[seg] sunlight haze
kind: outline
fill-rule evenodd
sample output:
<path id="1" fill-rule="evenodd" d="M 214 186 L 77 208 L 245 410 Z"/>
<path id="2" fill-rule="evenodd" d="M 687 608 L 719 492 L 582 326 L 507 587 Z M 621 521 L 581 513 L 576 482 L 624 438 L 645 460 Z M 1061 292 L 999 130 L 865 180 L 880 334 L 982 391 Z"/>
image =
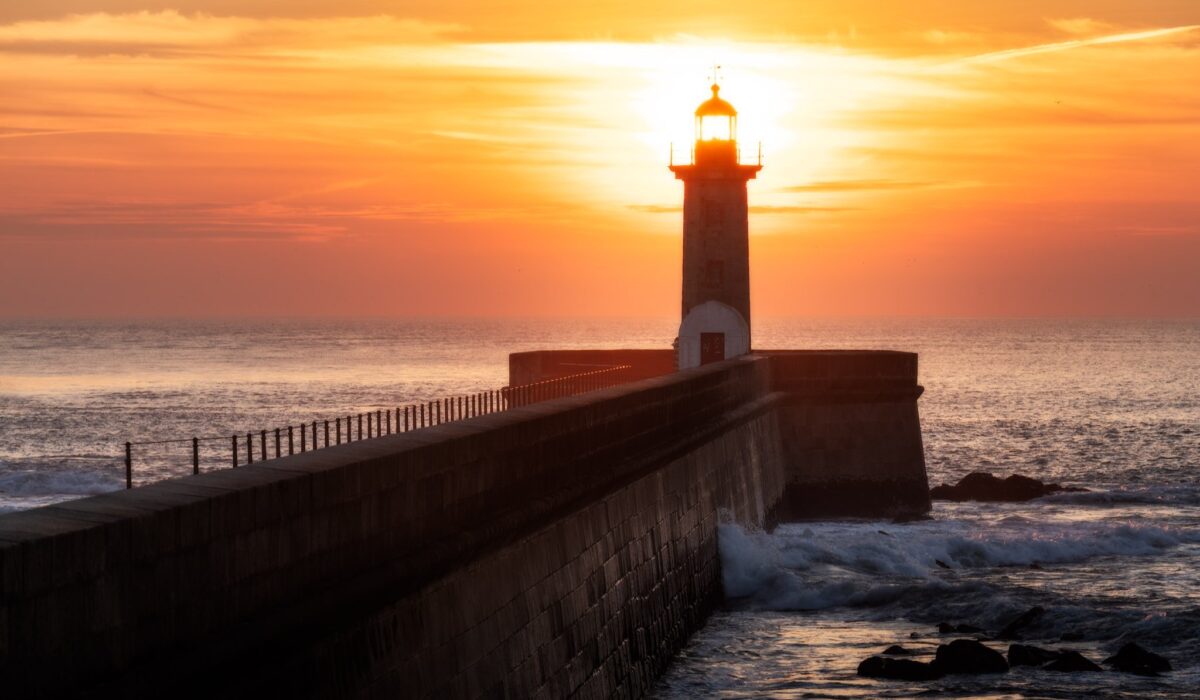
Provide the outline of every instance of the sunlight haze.
<path id="1" fill-rule="evenodd" d="M 693 109 L 707 97 L 714 64 L 719 64 L 723 96 L 737 107 L 742 160 L 755 160 L 761 143 L 764 170 L 749 187 L 754 310 L 757 315 L 1200 316 L 1200 5 L 1189 0 L 1008 3 L 973 1 L 696 3 L 696 8 L 661 2 L 574 4 L 451 2 L 50 1 L 5 3 L 0 16 L 0 316 L 668 316 L 678 312 L 682 188 L 666 167 L 691 149 Z"/>

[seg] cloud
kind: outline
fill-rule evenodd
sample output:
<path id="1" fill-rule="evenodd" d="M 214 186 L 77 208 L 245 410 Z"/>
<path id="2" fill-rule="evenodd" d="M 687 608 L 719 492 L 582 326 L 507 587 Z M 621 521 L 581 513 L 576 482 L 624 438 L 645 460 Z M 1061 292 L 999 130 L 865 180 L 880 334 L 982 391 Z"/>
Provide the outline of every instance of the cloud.
<path id="1" fill-rule="evenodd" d="M 53 20 L 30 20 L 0 25 L 0 51 L 78 54 L 112 53 L 117 54 L 143 54 L 174 53 L 212 49 L 268 50 L 274 47 L 327 49 L 348 46 L 382 46 L 434 42 L 462 28 L 457 24 L 427 22 L 388 16 L 340 17 L 315 20 L 188 14 L 167 10 L 158 12 L 145 11 L 121 14 L 99 13 L 79 14 Z"/>
<path id="2" fill-rule="evenodd" d="M 964 58 L 956 62 L 960 64 L 991 63 L 1033 55 L 1058 52 L 1093 46 L 1151 40 L 1190 32 L 1200 29 L 1200 25 L 1186 25 L 1180 26 L 1099 36 L 997 51 Z"/>
<path id="3" fill-rule="evenodd" d="M 132 239 L 286 240 L 321 241 L 369 232 L 370 224 L 433 224 L 461 223 L 524 215 L 525 219 L 533 218 L 538 213 L 499 208 L 475 208 L 468 211 L 442 203 L 365 204 L 289 203 L 293 199 L 321 192 L 334 192 L 355 187 L 358 183 L 334 183 L 313 193 L 292 193 L 267 200 L 245 203 L 226 203 L 207 201 L 165 201 L 132 199 L 121 201 L 58 201 L 51 206 L 35 209 L 10 208 L 0 211 L 0 238 L 53 237 L 102 237 L 109 240 Z"/>
<path id="4" fill-rule="evenodd" d="M 1088 17 L 1047 19 L 1047 23 L 1059 31 L 1074 35 L 1082 35 L 1097 34 L 1103 32 L 1112 32 L 1115 25 Z"/>
<path id="5" fill-rule="evenodd" d="M 842 180 L 818 181 L 781 188 L 781 192 L 848 192 L 882 190 L 899 190 L 922 189 L 945 186 L 945 183 L 895 180 L 865 180 Z"/>
<path id="6" fill-rule="evenodd" d="M 808 214 L 833 213 L 858 210 L 856 208 L 840 207 L 804 206 L 781 205 L 753 205 L 749 207 L 749 212 L 753 214 Z M 643 213 L 662 214 L 682 214 L 682 207 L 677 205 L 632 204 L 626 208 Z"/>

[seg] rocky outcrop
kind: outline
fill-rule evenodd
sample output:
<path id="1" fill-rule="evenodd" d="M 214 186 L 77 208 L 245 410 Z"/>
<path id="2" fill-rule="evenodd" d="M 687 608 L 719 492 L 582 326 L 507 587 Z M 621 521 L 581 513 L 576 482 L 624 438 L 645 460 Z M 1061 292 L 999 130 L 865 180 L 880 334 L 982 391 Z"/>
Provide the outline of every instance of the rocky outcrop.
<path id="1" fill-rule="evenodd" d="M 887 656 L 907 656 L 915 654 L 916 652 L 905 648 L 899 645 L 891 645 L 881 653 Z"/>
<path id="2" fill-rule="evenodd" d="M 956 624 L 958 625 L 942 622 L 937 625 L 938 632 L 941 634 L 978 634 L 985 631 L 981 628 L 968 624 Z"/>
<path id="3" fill-rule="evenodd" d="M 916 681 L 935 680 L 943 675 L 932 664 L 915 661 L 908 659 L 900 659 L 881 656 L 872 656 L 860 663 L 857 670 L 858 675 L 866 677 Z"/>
<path id="4" fill-rule="evenodd" d="M 1059 659 L 1061 653 L 1033 646 L 1018 644 L 1013 644 L 1009 646 L 1007 657 L 1010 666 L 1032 666 L 1039 667 Z"/>
<path id="5" fill-rule="evenodd" d="M 1044 608 L 1040 606 L 1034 606 L 1011 621 L 997 634 L 997 639 L 1008 640 L 1014 640 L 1021 639 L 1021 631 L 1041 617 L 1045 612 Z"/>
<path id="6" fill-rule="evenodd" d="M 1152 676 L 1172 670 L 1171 664 L 1166 658 L 1145 649 L 1133 642 L 1123 645 L 1118 653 L 1105 659 L 1104 663 L 1121 672 L 1147 676 Z"/>
<path id="7" fill-rule="evenodd" d="M 972 674 L 1003 673 L 1009 670 L 1009 664 L 1001 653 L 975 640 L 959 639 L 948 644 L 938 646 L 932 666 L 944 674 Z"/>
<path id="8" fill-rule="evenodd" d="M 943 484 L 930 490 L 930 497 L 935 500 L 1009 502 L 1025 501 L 1061 492 L 1073 492 L 1088 491 L 1084 488 L 1064 486 L 1052 483 L 1048 484 L 1036 479 L 1017 474 L 1001 479 L 988 473 L 974 472 L 964 477 L 954 486 Z"/>
<path id="9" fill-rule="evenodd" d="M 1058 658 L 1043 667 L 1047 670 L 1062 672 L 1097 672 L 1105 670 L 1075 650 L 1061 650 L 1058 652 Z"/>

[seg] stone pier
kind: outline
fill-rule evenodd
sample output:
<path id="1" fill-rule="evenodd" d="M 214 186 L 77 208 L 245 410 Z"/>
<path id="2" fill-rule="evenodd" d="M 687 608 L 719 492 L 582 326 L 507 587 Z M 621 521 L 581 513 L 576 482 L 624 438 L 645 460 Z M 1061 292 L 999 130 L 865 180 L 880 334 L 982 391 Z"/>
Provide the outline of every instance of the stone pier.
<path id="1" fill-rule="evenodd" d="M 424 429 L 0 516 L 0 687 L 10 697 L 485 697 L 639 697 L 722 598 L 716 527 L 723 521 L 766 528 L 779 519 L 827 516 L 831 501 L 850 514 L 908 516 L 928 508 L 916 405 L 916 357 L 905 353 L 766 352 L 668 374 L 669 354 L 652 351 L 638 358 L 526 353 L 514 357 L 513 370 L 525 383 L 580 364 L 633 364 L 648 377 L 630 384 Z"/>

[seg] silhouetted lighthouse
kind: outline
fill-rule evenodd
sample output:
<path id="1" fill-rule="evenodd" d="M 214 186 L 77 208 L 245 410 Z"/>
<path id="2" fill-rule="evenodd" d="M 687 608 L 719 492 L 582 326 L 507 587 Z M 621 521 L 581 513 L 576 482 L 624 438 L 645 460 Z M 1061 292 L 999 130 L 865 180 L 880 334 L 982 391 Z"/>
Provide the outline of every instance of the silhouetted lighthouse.
<path id="1" fill-rule="evenodd" d="M 670 169 L 684 184 L 683 233 L 682 318 L 677 341 L 679 369 L 684 369 L 747 353 L 750 348 L 750 306 L 748 234 L 747 183 L 762 169 L 761 162 L 751 165 L 741 164 L 736 136 L 736 111 L 732 105 L 719 97 L 720 85 L 712 84 L 712 97 L 701 104 L 695 112 L 695 141 L 692 163 L 683 165 L 670 164 Z"/>

